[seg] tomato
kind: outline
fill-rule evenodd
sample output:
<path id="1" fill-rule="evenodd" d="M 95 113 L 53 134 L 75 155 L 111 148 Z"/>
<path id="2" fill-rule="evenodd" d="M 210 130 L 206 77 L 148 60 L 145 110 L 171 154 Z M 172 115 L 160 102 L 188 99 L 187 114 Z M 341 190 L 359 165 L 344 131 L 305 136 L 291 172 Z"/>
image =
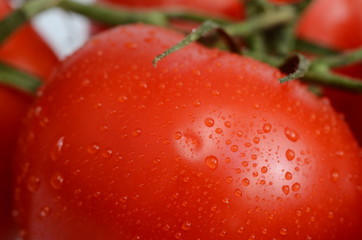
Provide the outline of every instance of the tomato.
<path id="1" fill-rule="evenodd" d="M 362 0 L 318 0 L 313 3 L 302 17 L 299 27 L 298 33 L 302 38 L 340 50 L 348 50 L 362 47 L 362 15 L 360 14 L 362 7 Z M 362 112 L 359 107 L 362 102 L 362 94 L 353 94 L 331 89 L 326 89 L 325 93 L 331 100 L 332 104 L 336 109 L 344 114 L 361 146 L 362 146 Z M 362 64 L 356 64 L 356 65 L 336 70 L 337 73 L 343 74 L 357 78 L 362 79 Z"/>
<path id="2" fill-rule="evenodd" d="M 29 96 L 7 87 L 0 84 L 0 176 L 0 239 L 5 239 L 10 234 L 11 226 L 11 212 L 12 208 L 11 197 L 11 163 L 16 145 L 18 132 L 21 120 L 24 116 L 29 104 L 33 99 Z M 29 24 L 20 29 L 8 40 L 0 47 L 0 61 L 5 62 L 11 65 L 32 73 L 44 78 L 49 74 L 52 68 L 58 61 L 56 57 L 38 35 L 34 31 Z M 0 18 L 4 17 L 11 10 L 6 1 L 0 0 Z"/>
<path id="3" fill-rule="evenodd" d="M 104 32 L 95 37 L 73 55 L 64 61 L 40 93 L 40 97 L 30 112 L 25 130 L 22 134 L 16 166 L 16 209 L 25 239 L 122 239 L 126 240 L 141 239 L 153 240 L 166 239 L 347 239 L 356 240 L 362 237 L 360 225 L 362 214 L 361 199 L 361 159 L 358 146 L 341 117 L 333 111 L 327 101 L 317 98 L 297 82 L 278 84 L 279 71 L 255 60 L 193 44 L 163 59 L 156 68 L 152 66 L 152 58 L 181 40 L 182 36 L 168 30 L 146 25 L 128 25 Z"/>

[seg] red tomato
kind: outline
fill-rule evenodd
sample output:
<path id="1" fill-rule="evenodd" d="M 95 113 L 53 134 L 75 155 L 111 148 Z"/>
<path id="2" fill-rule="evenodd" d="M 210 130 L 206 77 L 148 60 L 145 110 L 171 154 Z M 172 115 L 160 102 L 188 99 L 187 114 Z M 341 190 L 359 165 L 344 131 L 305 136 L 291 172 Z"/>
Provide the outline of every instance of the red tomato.
<path id="1" fill-rule="evenodd" d="M 33 98 L 17 91 L 1 85 L 0 88 L 0 192 L 1 196 L 0 201 L 0 239 L 6 239 L 11 230 L 11 212 L 12 208 L 11 197 L 11 163 L 15 149 L 20 122 L 24 116 L 29 104 Z M 49 74 L 52 68 L 58 61 L 56 57 L 29 25 L 26 25 L 20 29 L 0 47 L 0 61 L 1 61 L 37 75 L 44 78 Z M 0 0 L 0 18 L 4 17 L 10 10 L 6 0 Z"/>
<path id="2" fill-rule="evenodd" d="M 311 5 L 302 18 L 299 27 L 298 33 L 302 38 L 340 50 L 347 50 L 362 47 L 362 16 L 361 12 L 362 6 L 362 0 L 317 0 Z M 359 106 L 362 104 L 362 95 L 348 93 L 331 89 L 326 89 L 326 94 L 331 100 L 332 104 L 336 109 L 344 114 L 346 119 L 353 131 L 361 146 L 362 146 L 362 112 Z M 357 65 L 336 70 L 336 72 L 357 78 L 362 79 L 362 63 Z"/>
<path id="3" fill-rule="evenodd" d="M 327 102 L 317 98 L 295 81 L 279 85 L 280 71 L 249 58 L 209 49 L 193 44 L 169 56 L 154 68 L 151 59 L 182 39 L 181 35 L 157 27 L 141 25 L 130 25 L 113 29 L 97 36 L 62 64 L 50 82 L 44 88 L 27 121 L 26 130 L 22 135 L 17 164 L 16 197 L 17 209 L 25 239 L 47 240 L 70 239 L 145 239 L 149 240 L 192 239 L 325 239 L 361 239 L 361 159 L 357 145 L 343 120 L 335 113 Z"/>

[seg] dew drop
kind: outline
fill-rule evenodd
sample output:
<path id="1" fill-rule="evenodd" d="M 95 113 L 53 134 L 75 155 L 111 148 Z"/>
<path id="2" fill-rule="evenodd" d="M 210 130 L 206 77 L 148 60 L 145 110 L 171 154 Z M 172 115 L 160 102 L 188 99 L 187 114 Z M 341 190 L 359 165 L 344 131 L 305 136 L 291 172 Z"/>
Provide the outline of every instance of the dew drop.
<path id="1" fill-rule="evenodd" d="M 211 155 L 211 156 L 206 157 L 205 159 L 205 163 L 210 169 L 215 170 L 218 166 L 218 159 L 214 156 Z"/>
<path id="2" fill-rule="evenodd" d="M 229 121 L 225 121 L 224 124 L 225 127 L 230 128 L 231 127 L 231 123 Z"/>
<path id="3" fill-rule="evenodd" d="M 241 190 L 237 188 L 237 190 L 236 188 L 234 192 L 235 196 L 240 197 L 242 196 L 242 191 Z"/>
<path id="4" fill-rule="evenodd" d="M 39 189 L 40 183 L 40 178 L 39 178 L 35 176 L 31 176 L 31 178 L 30 176 L 27 182 L 27 188 L 30 192 L 34 192 Z"/>
<path id="5" fill-rule="evenodd" d="M 220 134 L 224 131 L 220 128 L 216 128 L 215 131 L 217 134 Z"/>
<path id="6" fill-rule="evenodd" d="M 268 172 L 268 168 L 265 166 L 264 165 L 261 169 L 261 172 L 265 174 L 266 173 Z"/>
<path id="7" fill-rule="evenodd" d="M 182 229 L 186 231 L 190 229 L 191 225 L 191 222 L 190 221 L 187 221 L 183 222 L 183 223 L 181 227 Z"/>
<path id="8" fill-rule="evenodd" d="M 118 98 L 118 102 L 123 103 L 127 101 L 128 99 L 128 97 L 123 95 L 124 96 L 119 96 Z"/>
<path id="9" fill-rule="evenodd" d="M 229 176 L 227 177 L 226 178 L 226 182 L 230 184 L 231 183 L 233 182 L 233 177 Z"/>
<path id="10" fill-rule="evenodd" d="M 175 131 L 174 138 L 176 140 L 180 140 L 182 137 L 182 133 L 178 131 L 176 133 Z"/>
<path id="11" fill-rule="evenodd" d="M 237 233 L 242 234 L 244 232 L 244 228 L 245 227 L 241 226 L 237 228 Z"/>
<path id="12" fill-rule="evenodd" d="M 55 173 L 51 178 L 50 182 L 51 186 L 55 189 L 60 189 L 62 187 L 64 180 L 63 176 L 59 173 Z"/>
<path id="13" fill-rule="evenodd" d="M 215 123 L 214 119 L 210 118 L 206 118 L 204 121 L 204 124 L 208 127 L 213 127 Z"/>
<path id="14" fill-rule="evenodd" d="M 136 129 L 134 129 L 132 133 L 133 136 L 136 137 L 140 136 L 142 134 L 142 130 L 138 128 Z"/>
<path id="15" fill-rule="evenodd" d="M 333 182 L 337 182 L 339 178 L 339 173 L 335 170 L 333 170 L 330 177 L 332 181 Z"/>
<path id="16" fill-rule="evenodd" d="M 49 215 L 51 211 L 49 207 L 47 206 L 43 206 L 40 211 L 39 213 L 39 217 L 43 218 L 48 216 Z"/>
<path id="17" fill-rule="evenodd" d="M 292 191 L 296 192 L 297 191 L 299 190 L 301 186 L 300 185 L 299 183 L 294 183 L 292 186 Z"/>
<path id="18" fill-rule="evenodd" d="M 273 126 L 269 123 L 265 123 L 263 126 L 263 130 L 265 133 L 269 133 L 271 131 L 272 127 Z"/>
<path id="19" fill-rule="evenodd" d="M 287 180 L 291 180 L 293 176 L 292 173 L 288 172 L 286 172 L 285 175 L 285 179 Z"/>
<path id="20" fill-rule="evenodd" d="M 94 144 L 90 146 L 89 145 L 87 149 L 88 153 L 93 154 L 97 153 L 99 151 L 100 147 L 99 145 L 95 144 Z"/>
<path id="21" fill-rule="evenodd" d="M 286 158 L 290 161 L 294 159 L 295 157 L 295 152 L 293 150 L 289 149 L 286 151 Z"/>
<path id="22" fill-rule="evenodd" d="M 299 137 L 297 133 L 289 128 L 285 128 L 285 131 L 284 132 L 286 136 L 290 141 L 295 142 L 299 139 Z"/>
<path id="23" fill-rule="evenodd" d="M 222 199 L 222 202 L 225 204 L 229 204 L 230 202 L 229 198 L 227 197 L 226 197 Z"/>
<path id="24" fill-rule="evenodd" d="M 236 145 L 232 145 L 230 148 L 232 152 L 237 152 L 238 150 L 238 146 Z"/>
<path id="25" fill-rule="evenodd" d="M 286 195 L 288 195 L 290 191 L 290 187 L 286 185 L 285 184 L 282 188 L 283 193 Z"/>
<path id="26" fill-rule="evenodd" d="M 282 228 L 281 230 L 280 228 L 280 234 L 283 236 L 287 235 L 287 229 L 286 228 Z"/>
<path id="27" fill-rule="evenodd" d="M 251 181 L 247 178 L 245 178 L 242 180 L 242 184 L 245 186 L 249 186 L 250 182 Z"/>

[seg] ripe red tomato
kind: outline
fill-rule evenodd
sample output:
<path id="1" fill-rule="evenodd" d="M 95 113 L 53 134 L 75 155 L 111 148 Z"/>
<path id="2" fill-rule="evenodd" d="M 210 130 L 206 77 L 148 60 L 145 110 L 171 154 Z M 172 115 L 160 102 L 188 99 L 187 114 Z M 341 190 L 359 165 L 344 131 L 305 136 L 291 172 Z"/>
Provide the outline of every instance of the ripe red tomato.
<path id="1" fill-rule="evenodd" d="M 169 56 L 153 68 L 152 59 L 183 37 L 177 34 L 157 27 L 141 25 L 130 25 L 113 29 L 98 35 L 62 64 L 49 83 L 44 88 L 27 121 L 26 130 L 22 135 L 17 165 L 16 194 L 17 210 L 25 239 L 122 239 L 126 240 L 141 239 L 153 240 L 168 239 L 304 239 L 361 239 L 361 159 L 357 145 L 343 120 L 335 113 L 327 102 L 317 98 L 295 81 L 279 85 L 280 71 L 249 58 L 209 49 L 193 44 Z"/>
<path id="2" fill-rule="evenodd" d="M 302 38 L 340 50 L 347 50 L 362 47 L 362 16 L 361 12 L 362 6 L 362 0 L 316 0 L 310 7 L 303 16 L 299 26 L 298 33 Z M 344 114 L 346 119 L 353 131 L 361 146 L 362 146 L 362 112 L 359 107 L 362 103 L 362 95 L 348 93 L 331 89 L 326 89 L 325 93 L 331 100 L 332 104 L 336 109 Z M 337 73 L 344 74 L 357 78 L 362 79 L 362 64 L 356 64 L 356 65 L 336 70 Z"/>
<path id="3" fill-rule="evenodd" d="M 0 239 L 7 239 L 7 236 L 11 234 L 11 227 L 12 223 L 11 216 L 12 205 L 11 200 L 11 164 L 16 145 L 17 137 L 21 121 L 24 116 L 29 104 L 32 100 L 31 97 L 0 84 L 0 196 Z M 36 34 L 29 24 L 20 29 L 0 47 L 0 61 L 4 62 L 44 78 L 49 74 L 52 68 L 58 61 L 56 57 L 37 34 Z M 0 0 L 0 19 L 11 11 L 7 1 Z"/>

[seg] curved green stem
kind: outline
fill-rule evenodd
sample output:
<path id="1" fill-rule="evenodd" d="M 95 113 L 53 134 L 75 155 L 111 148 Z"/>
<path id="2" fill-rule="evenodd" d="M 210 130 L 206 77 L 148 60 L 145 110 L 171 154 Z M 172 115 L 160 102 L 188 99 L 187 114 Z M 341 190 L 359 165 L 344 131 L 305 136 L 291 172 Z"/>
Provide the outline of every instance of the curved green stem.
<path id="1" fill-rule="evenodd" d="M 328 67 L 332 68 L 344 66 L 359 62 L 362 62 L 362 48 L 361 48 L 354 51 L 346 53 L 333 56 L 326 57 L 322 57 L 315 60 L 315 62 L 327 65 Z"/>
<path id="2" fill-rule="evenodd" d="M 327 66 L 323 65 L 318 65 L 320 66 L 314 66 L 310 68 L 310 72 L 309 70 L 302 79 L 303 80 L 314 83 L 322 85 L 324 85 L 341 89 L 362 93 L 362 81 L 349 77 L 346 76 L 333 73 L 329 70 Z"/>
<path id="3" fill-rule="evenodd" d="M 29 20 L 34 16 L 43 11 L 54 6 L 58 5 L 61 0 L 32 0 L 25 3 L 18 9 L 14 11 L 6 17 L 0 22 L 0 44 L 6 40 L 16 29 Z"/>
<path id="4" fill-rule="evenodd" d="M 42 82 L 38 78 L 34 76 L 18 70 L 8 65 L 1 62 L 0 63 L 0 83 L 3 84 L 16 88 L 31 94 L 35 94 L 36 90 L 42 85 Z"/>
<path id="5" fill-rule="evenodd" d="M 296 13 L 294 9 L 288 6 L 284 6 L 275 10 L 271 10 L 265 13 L 260 14 L 250 18 L 245 21 L 238 23 L 232 23 L 224 26 L 227 33 L 234 36 L 243 36 L 241 37 L 249 36 L 254 33 L 256 33 L 264 29 L 267 29 L 274 26 L 291 21 L 294 19 Z"/>

